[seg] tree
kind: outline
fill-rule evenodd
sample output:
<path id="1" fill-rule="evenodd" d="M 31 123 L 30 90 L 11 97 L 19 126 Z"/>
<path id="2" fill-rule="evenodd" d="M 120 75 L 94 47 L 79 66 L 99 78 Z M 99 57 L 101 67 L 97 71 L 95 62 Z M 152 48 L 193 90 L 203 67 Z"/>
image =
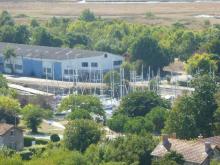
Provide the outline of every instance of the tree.
<path id="1" fill-rule="evenodd" d="M 30 25 L 30 26 L 34 28 L 40 26 L 40 25 L 36 19 L 32 19 Z"/>
<path id="2" fill-rule="evenodd" d="M 5 25 L 1 27 L 0 28 L 0 41 L 3 42 L 8 42 L 13 43 L 15 40 L 15 30 L 14 26 Z"/>
<path id="3" fill-rule="evenodd" d="M 16 57 L 16 53 L 14 48 L 8 47 L 4 48 L 3 54 L 4 56 L 4 60 L 11 62 L 10 63 L 11 74 L 12 73 L 14 73 L 13 60 L 12 59 Z"/>
<path id="4" fill-rule="evenodd" d="M 217 104 L 215 98 L 215 93 L 217 92 L 218 88 L 216 82 L 216 81 L 212 76 L 208 75 L 201 75 L 193 80 L 192 85 L 195 89 L 194 93 L 193 91 L 193 96 L 195 103 L 195 113 L 198 115 L 195 115 L 195 119 L 197 124 L 197 127 L 202 135 L 207 137 L 212 136 L 213 126 L 214 123 L 213 116 L 217 108 Z"/>
<path id="5" fill-rule="evenodd" d="M 9 97 L 5 96 L 0 96 L 0 121 L 5 121 L 6 123 L 13 124 L 18 124 L 19 122 L 18 114 L 19 114 L 20 109 L 20 105 L 18 101 Z"/>
<path id="6" fill-rule="evenodd" d="M 45 46 L 49 46 L 60 47 L 62 44 L 62 40 L 56 37 L 55 37 L 49 32 L 44 28 L 42 27 L 36 27 L 32 35 L 32 43 L 36 45 Z"/>
<path id="7" fill-rule="evenodd" d="M 135 164 L 142 165 L 151 164 L 151 156 L 150 154 L 155 146 L 155 143 L 152 136 L 147 134 L 142 136 L 133 134 L 134 135 L 123 136 L 125 137 L 120 137 L 114 140 L 109 142 L 106 146 L 102 146 L 104 151 L 103 152 L 103 157 L 105 161 L 106 162 L 113 161 L 120 162 L 124 162 L 127 164 Z"/>
<path id="8" fill-rule="evenodd" d="M 95 21 L 96 19 L 94 13 L 89 10 L 90 9 L 85 9 L 81 14 L 79 17 L 79 20 L 87 21 L 88 22 Z"/>
<path id="9" fill-rule="evenodd" d="M 168 103 L 159 96 L 156 94 L 150 91 L 145 91 L 143 92 L 137 92 L 131 93 L 126 96 L 123 98 L 122 99 L 121 104 L 120 102 L 119 112 L 126 115 L 130 117 L 143 116 L 150 112 L 151 109 L 158 106 L 165 107 L 169 107 Z"/>
<path id="10" fill-rule="evenodd" d="M 78 33 L 67 33 L 66 37 L 64 43 L 65 41 L 65 43 L 68 47 L 73 48 L 77 45 L 83 45 L 88 46 L 90 41 L 89 37 L 84 34 Z"/>
<path id="11" fill-rule="evenodd" d="M 60 103 L 59 110 L 62 111 L 63 111 L 71 109 L 73 111 L 77 110 L 78 109 L 82 109 L 86 110 L 90 113 L 94 113 L 104 117 L 105 115 L 105 113 L 102 107 L 102 105 L 99 99 L 96 97 L 88 95 L 70 95 L 70 96 L 62 100 L 61 105 Z"/>
<path id="12" fill-rule="evenodd" d="M 151 110 L 148 114 L 147 113 L 145 117 L 146 119 L 144 120 L 150 121 L 151 121 L 151 122 L 153 125 L 153 130 L 154 132 L 159 134 L 164 127 L 165 126 L 165 122 L 168 116 L 168 110 L 165 108 L 160 107 L 156 107 L 152 109 Z"/>
<path id="13" fill-rule="evenodd" d="M 92 118 L 90 114 L 87 110 L 81 109 L 77 109 L 75 110 L 69 114 L 68 119 L 72 120 L 81 119 L 86 119 L 91 120 Z"/>
<path id="14" fill-rule="evenodd" d="M 101 136 L 101 132 L 99 127 L 94 121 L 90 120 L 76 120 L 69 122 L 68 125 L 67 124 L 64 134 L 64 146 L 70 150 L 78 150 L 82 152 L 86 150 L 86 149 L 89 145 L 97 143 L 100 140 Z"/>
<path id="15" fill-rule="evenodd" d="M 28 26 L 24 25 L 18 25 L 20 26 L 16 26 L 15 33 L 15 42 L 21 44 L 28 44 L 29 42 L 30 34 L 30 30 L 29 32 Z"/>
<path id="16" fill-rule="evenodd" d="M 197 73 L 203 74 L 207 74 L 211 72 L 216 72 L 218 70 L 217 61 L 216 62 L 213 58 L 213 55 L 205 53 L 201 54 L 196 54 L 188 59 L 187 61 L 186 68 L 187 72 L 194 75 L 195 74 L 199 74 Z"/>
<path id="17" fill-rule="evenodd" d="M 27 127 L 31 129 L 33 134 L 38 132 L 38 126 L 41 124 L 42 120 L 42 119 L 46 119 L 50 117 L 52 114 L 50 110 L 40 108 L 40 107 L 36 105 L 29 104 L 27 105 L 23 108 L 21 112 L 22 112 L 23 118 L 25 120 Z"/>
<path id="18" fill-rule="evenodd" d="M 120 114 L 116 115 L 113 115 L 112 118 L 110 118 L 107 122 L 107 126 L 108 124 L 109 128 L 117 132 L 124 132 L 124 126 L 127 122 L 129 119 L 127 116 Z"/>
<path id="19" fill-rule="evenodd" d="M 50 136 L 50 140 L 53 142 L 57 142 L 60 141 L 60 138 L 58 134 L 53 134 Z"/>
<path id="20" fill-rule="evenodd" d="M 172 133 L 176 133 L 177 137 L 183 139 L 189 139 L 198 137 L 199 133 L 199 130 L 198 130 L 196 121 L 195 116 L 195 104 L 193 98 L 189 96 L 183 96 L 179 98 L 175 101 L 175 102 L 172 110 L 171 110 L 165 123 L 165 127 L 164 132 L 171 134 Z"/>
<path id="21" fill-rule="evenodd" d="M 13 26 L 15 23 L 12 17 L 7 11 L 3 11 L 0 16 L 0 26 L 7 25 Z"/>
<path id="22" fill-rule="evenodd" d="M 133 43 L 130 49 L 131 51 L 133 61 L 134 60 L 142 60 L 144 64 L 145 67 L 149 67 L 149 66 L 154 70 L 156 71 L 169 63 L 169 57 L 165 55 L 163 50 L 158 43 L 158 41 L 148 34 L 143 34 L 143 33 L 138 37 L 137 35 L 137 38 Z M 160 59 L 159 61 L 157 60 Z"/>

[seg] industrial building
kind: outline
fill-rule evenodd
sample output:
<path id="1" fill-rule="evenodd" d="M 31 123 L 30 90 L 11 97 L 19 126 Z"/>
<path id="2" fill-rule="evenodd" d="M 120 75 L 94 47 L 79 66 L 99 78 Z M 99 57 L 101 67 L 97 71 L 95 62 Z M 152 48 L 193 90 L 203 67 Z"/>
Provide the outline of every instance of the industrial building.
<path id="1" fill-rule="evenodd" d="M 50 47 L 44 46 L 37 46 L 20 44 L 8 43 L 4 43 L 0 42 L 0 72 L 8 74 L 14 74 L 31 77 L 45 78 L 49 79 L 60 80 L 73 80 L 77 79 L 77 81 L 96 81 L 100 79 L 101 75 L 106 72 L 113 69 L 119 69 L 124 59 L 122 56 L 109 53 L 105 52 L 85 50 L 65 48 Z M 6 60 L 4 57 L 4 50 L 8 47 L 15 49 L 16 57 Z"/>

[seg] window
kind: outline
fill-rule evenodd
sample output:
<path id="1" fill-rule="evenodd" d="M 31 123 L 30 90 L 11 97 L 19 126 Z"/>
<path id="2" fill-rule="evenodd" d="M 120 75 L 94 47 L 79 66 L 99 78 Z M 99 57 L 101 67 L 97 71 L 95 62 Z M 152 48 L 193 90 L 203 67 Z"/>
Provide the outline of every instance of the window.
<path id="1" fill-rule="evenodd" d="M 108 56 L 108 54 L 104 54 L 104 57 L 107 58 Z"/>
<path id="2" fill-rule="evenodd" d="M 73 69 L 70 69 L 69 72 L 70 75 L 73 75 Z"/>
<path id="3" fill-rule="evenodd" d="M 82 67 L 88 67 L 88 62 L 82 62 Z"/>
<path id="4" fill-rule="evenodd" d="M 11 69 L 12 68 L 12 64 L 6 64 L 6 68 L 10 68 Z"/>
<path id="5" fill-rule="evenodd" d="M 15 69 L 18 70 L 22 70 L 22 65 L 15 64 Z"/>
<path id="6" fill-rule="evenodd" d="M 122 63 L 121 59 L 120 61 L 115 61 L 113 62 L 114 66 L 117 66 L 122 64 Z"/>
<path id="7" fill-rule="evenodd" d="M 64 74 L 68 75 L 68 69 L 64 69 Z"/>
<path id="8" fill-rule="evenodd" d="M 98 63 L 96 62 L 92 62 L 91 65 L 91 67 L 98 67 Z"/>
<path id="9" fill-rule="evenodd" d="M 44 73 L 51 73 L 52 71 L 52 69 L 50 68 L 44 68 Z"/>

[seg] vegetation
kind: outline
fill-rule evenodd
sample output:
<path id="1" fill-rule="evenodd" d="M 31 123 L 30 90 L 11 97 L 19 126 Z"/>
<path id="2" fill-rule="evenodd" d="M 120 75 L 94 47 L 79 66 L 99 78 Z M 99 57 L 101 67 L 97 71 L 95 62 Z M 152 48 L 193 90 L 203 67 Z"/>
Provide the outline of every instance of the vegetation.
<path id="1" fill-rule="evenodd" d="M 23 118 L 25 120 L 27 127 L 31 129 L 32 133 L 37 133 L 38 131 L 37 127 L 41 124 L 42 120 L 42 119 L 46 119 L 50 117 L 51 115 L 51 111 L 49 110 L 43 109 L 35 105 L 27 104 L 29 105 L 27 105 L 23 108 L 21 112 L 22 112 Z"/>
<path id="2" fill-rule="evenodd" d="M 100 140 L 101 136 L 101 132 L 99 127 L 94 121 L 88 120 L 74 120 L 76 121 L 69 122 L 67 126 L 66 127 L 64 135 L 64 141 L 65 147 L 71 150 L 85 151 L 87 147 L 91 144 L 95 144 L 96 143 Z"/>

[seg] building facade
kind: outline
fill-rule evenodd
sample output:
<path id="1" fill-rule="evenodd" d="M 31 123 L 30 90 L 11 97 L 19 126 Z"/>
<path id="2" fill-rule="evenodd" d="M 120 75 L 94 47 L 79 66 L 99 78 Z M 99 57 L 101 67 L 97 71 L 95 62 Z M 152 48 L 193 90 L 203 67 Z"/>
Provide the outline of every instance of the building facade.
<path id="1" fill-rule="evenodd" d="M 42 78 L 47 78 L 57 80 L 71 80 L 75 79 L 84 80 L 89 80 L 99 79 L 101 73 L 104 73 L 110 70 L 115 69 L 119 69 L 124 59 L 122 56 L 104 52 L 84 50 L 73 49 L 65 48 L 60 48 L 41 46 L 36 46 L 19 44 L 7 43 L 0 43 L 0 72 L 8 74 L 17 74 L 21 75 Z M 17 57 L 5 60 L 3 51 L 8 47 L 13 48 Z"/>
<path id="2" fill-rule="evenodd" d="M 16 150 L 22 150 L 24 146 L 24 142 L 23 133 L 21 129 L 16 127 L 13 126 L 15 125 L 11 125 L 4 123 L 0 123 L 0 147 L 6 147 Z"/>

